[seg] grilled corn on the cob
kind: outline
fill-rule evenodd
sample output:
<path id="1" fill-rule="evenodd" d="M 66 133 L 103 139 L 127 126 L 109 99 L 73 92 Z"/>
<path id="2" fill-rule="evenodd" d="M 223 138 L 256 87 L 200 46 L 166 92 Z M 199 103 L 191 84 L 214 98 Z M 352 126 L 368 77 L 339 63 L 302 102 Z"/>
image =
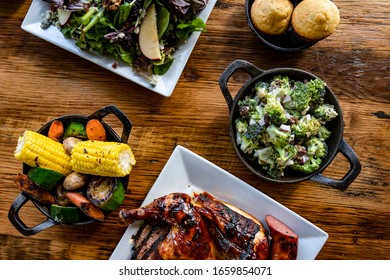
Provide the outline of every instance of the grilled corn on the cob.
<path id="1" fill-rule="evenodd" d="M 76 144 L 72 151 L 71 162 L 74 171 L 81 173 L 100 176 L 121 177 L 128 175 L 136 162 L 131 148 L 126 144 L 118 142 L 110 142 L 87 140 Z"/>
<path id="2" fill-rule="evenodd" d="M 68 175 L 72 170 L 71 163 L 71 158 L 69 154 L 67 154 L 62 144 L 51 139 L 43 135 L 33 131 L 26 130 L 23 135 L 19 137 L 17 146 L 14 154 L 15 158 L 32 167 L 37 166 L 53 170 L 59 172 L 64 175 Z"/>

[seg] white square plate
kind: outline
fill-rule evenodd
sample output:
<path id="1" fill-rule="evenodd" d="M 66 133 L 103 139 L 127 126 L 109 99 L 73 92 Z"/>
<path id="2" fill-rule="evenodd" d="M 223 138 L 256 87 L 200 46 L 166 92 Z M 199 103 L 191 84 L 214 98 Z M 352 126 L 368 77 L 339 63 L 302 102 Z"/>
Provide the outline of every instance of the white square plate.
<path id="1" fill-rule="evenodd" d="M 155 199 L 161 196 L 174 192 L 183 192 L 191 195 L 195 192 L 206 191 L 218 198 L 234 205 L 244 210 L 258 218 L 266 227 L 265 218 L 266 213 L 272 215 L 285 223 L 298 234 L 299 238 L 298 247 L 298 260 L 314 260 L 328 238 L 328 234 L 319 228 L 279 203 L 254 188 L 236 177 L 196 154 L 181 146 L 177 146 L 151 189 L 143 202 L 142 206 L 149 204 Z M 129 225 L 110 258 L 110 260 L 123 260 L 130 259 L 132 252 L 132 246 L 131 242 L 132 236 L 136 234 L 142 221 L 137 221 L 135 224 Z"/>
<path id="2" fill-rule="evenodd" d="M 94 63 L 127 79 L 152 91 L 167 97 L 171 96 L 174 89 L 188 60 L 201 32 L 194 32 L 182 47 L 177 50 L 174 55 L 174 61 L 168 72 L 162 76 L 158 76 L 157 84 L 153 86 L 145 79 L 135 74 L 131 67 L 120 61 L 117 61 L 118 67 L 113 68 L 114 59 L 109 57 L 103 57 L 95 52 L 81 51 L 75 44 L 75 40 L 65 38 L 61 32 L 55 26 L 50 26 L 46 31 L 40 27 L 43 15 L 50 9 L 50 4 L 39 0 L 33 0 L 29 9 L 21 26 L 22 29 L 34 35 L 55 45 Z M 197 16 L 206 22 L 217 0 L 209 0 L 208 5 Z"/>

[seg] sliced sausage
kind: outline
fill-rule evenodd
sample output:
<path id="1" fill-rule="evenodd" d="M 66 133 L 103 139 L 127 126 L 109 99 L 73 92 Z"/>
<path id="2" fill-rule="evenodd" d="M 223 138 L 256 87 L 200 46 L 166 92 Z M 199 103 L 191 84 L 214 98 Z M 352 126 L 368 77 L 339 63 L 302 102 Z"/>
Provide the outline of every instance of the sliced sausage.
<path id="1" fill-rule="evenodd" d="M 271 250 L 270 259 L 275 260 L 293 260 L 297 259 L 298 249 L 298 235 L 290 228 L 285 224 L 276 218 L 270 215 L 266 215 L 265 220 L 269 228 L 270 234 L 272 239 L 271 242 Z"/>

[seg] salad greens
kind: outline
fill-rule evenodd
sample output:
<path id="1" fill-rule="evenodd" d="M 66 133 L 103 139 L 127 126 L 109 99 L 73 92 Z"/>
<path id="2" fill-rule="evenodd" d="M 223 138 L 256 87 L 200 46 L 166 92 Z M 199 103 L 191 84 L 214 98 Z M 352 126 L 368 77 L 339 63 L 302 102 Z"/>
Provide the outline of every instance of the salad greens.
<path id="1" fill-rule="evenodd" d="M 198 12 L 207 6 L 208 0 L 42 0 L 51 3 L 51 10 L 47 12 L 40 26 L 45 29 L 54 24 L 67 38 L 75 39 L 78 47 L 83 50 L 92 50 L 104 56 L 111 56 L 116 60 L 120 60 L 130 65 L 136 73 L 146 78 L 154 85 L 156 81 L 156 75 L 164 75 L 173 63 L 175 52 L 180 44 L 184 43 L 193 32 L 200 32 L 205 30 L 206 26 L 202 19 L 197 17 Z M 140 26 L 150 4 L 156 5 L 157 28 L 161 59 L 149 59 L 142 52 L 139 46 L 139 36 Z"/>
<path id="2" fill-rule="evenodd" d="M 339 115 L 333 105 L 324 102 L 326 84 L 318 78 L 308 81 L 293 81 L 287 76 L 276 75 L 270 82 L 258 82 L 255 86 L 252 94 L 238 101 L 239 115 L 235 120 L 236 136 L 236 141 L 241 150 L 249 156 L 251 160 L 258 162 L 262 169 L 273 178 L 281 178 L 287 168 L 305 174 L 309 174 L 319 169 L 321 162 L 328 154 L 328 147 L 325 141 L 330 137 L 331 132 L 327 129 L 326 124 Z"/>

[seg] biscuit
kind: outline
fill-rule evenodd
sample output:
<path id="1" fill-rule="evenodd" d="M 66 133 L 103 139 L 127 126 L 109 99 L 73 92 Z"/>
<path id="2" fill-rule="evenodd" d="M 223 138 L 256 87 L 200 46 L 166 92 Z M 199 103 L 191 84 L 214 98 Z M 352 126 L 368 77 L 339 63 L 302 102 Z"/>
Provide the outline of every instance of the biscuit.
<path id="1" fill-rule="evenodd" d="M 293 4 L 288 0 L 255 0 L 251 6 L 250 15 L 252 21 L 255 28 L 260 31 L 266 34 L 271 35 L 280 35 L 287 31 L 290 26 L 290 22 L 292 13 L 294 8 Z"/>
<path id="2" fill-rule="evenodd" d="M 309 41 L 318 41 L 332 34 L 336 29 L 339 24 L 340 20 L 340 16 L 339 11 L 337 7 L 332 1 L 328 0 L 302 0 L 295 8 L 292 14 L 291 23 L 293 28 L 300 38 Z"/>

